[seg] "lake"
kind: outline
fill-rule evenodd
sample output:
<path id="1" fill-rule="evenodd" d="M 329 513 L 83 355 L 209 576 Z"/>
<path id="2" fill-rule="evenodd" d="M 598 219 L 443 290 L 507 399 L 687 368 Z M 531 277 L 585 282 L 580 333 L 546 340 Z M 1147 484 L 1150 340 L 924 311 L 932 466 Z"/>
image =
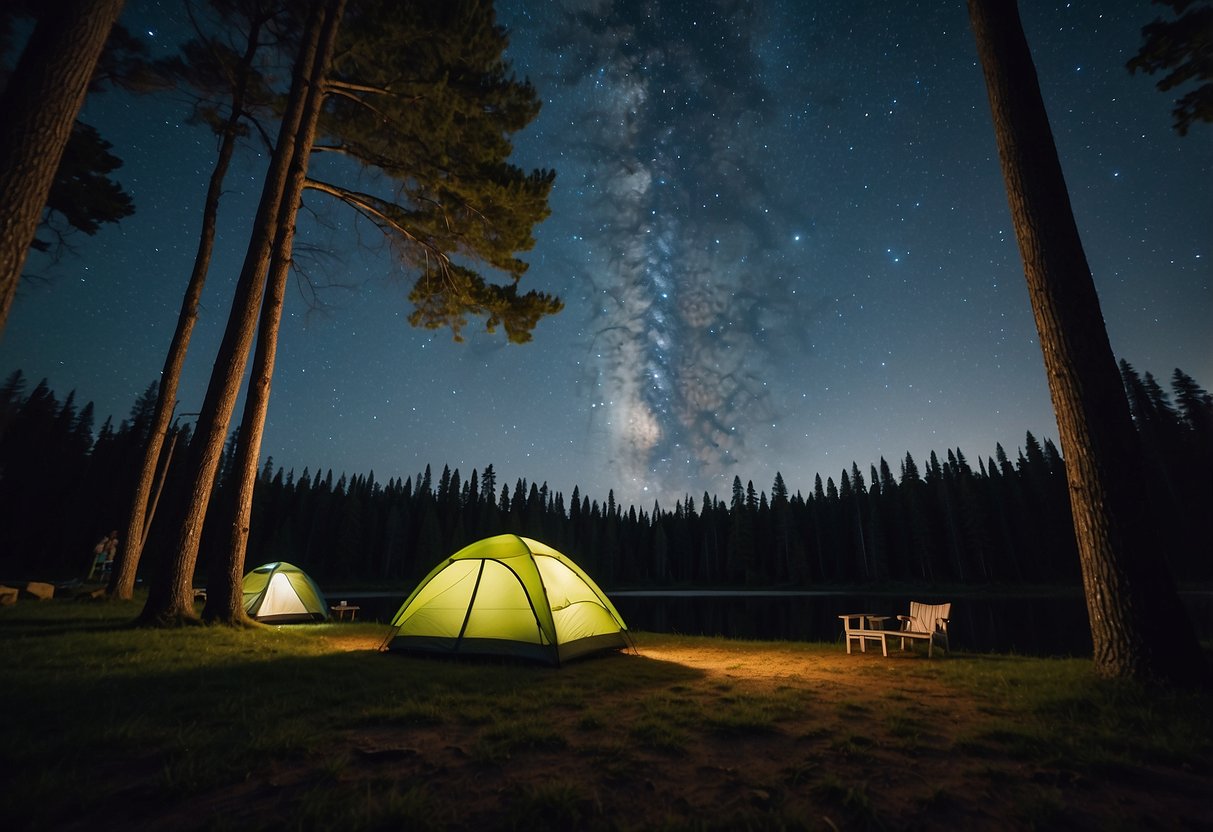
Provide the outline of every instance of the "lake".
<path id="1" fill-rule="evenodd" d="M 890 616 L 887 626 L 896 625 L 895 615 L 908 613 L 910 599 L 926 603 L 953 603 L 948 635 L 953 649 L 1044 656 L 1091 656 L 1092 648 L 1085 604 L 1081 592 L 1007 596 L 917 593 L 907 594 L 764 591 L 649 590 L 609 592 L 609 596 L 631 630 L 762 640 L 827 641 L 841 640 L 840 614 L 863 612 Z M 360 619 L 387 622 L 399 608 L 405 596 L 349 592 L 328 598 L 334 604 L 343 599 L 360 606 Z M 1213 592 L 1182 592 L 1180 597 L 1201 639 L 1213 638 Z"/>

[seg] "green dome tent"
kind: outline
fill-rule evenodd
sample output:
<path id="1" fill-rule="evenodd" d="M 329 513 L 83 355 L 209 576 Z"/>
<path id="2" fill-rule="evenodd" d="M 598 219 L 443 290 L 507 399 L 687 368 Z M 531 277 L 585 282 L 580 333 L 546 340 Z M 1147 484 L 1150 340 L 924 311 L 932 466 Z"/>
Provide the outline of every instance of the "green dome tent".
<path id="1" fill-rule="evenodd" d="M 385 641 L 386 649 L 460 655 L 496 655 L 532 659 L 554 665 L 591 652 L 628 647 L 625 623 L 610 601 L 587 574 L 560 552 L 532 539 L 506 534 L 474 542 L 437 565 L 409 596 L 391 621 L 392 630 Z"/>
<path id="2" fill-rule="evenodd" d="M 249 616 L 264 623 L 285 623 L 327 620 L 329 616 L 327 604 L 322 593 L 309 576 L 298 567 L 286 562 L 273 562 L 258 567 L 246 574 L 242 583 L 244 608 Z"/>

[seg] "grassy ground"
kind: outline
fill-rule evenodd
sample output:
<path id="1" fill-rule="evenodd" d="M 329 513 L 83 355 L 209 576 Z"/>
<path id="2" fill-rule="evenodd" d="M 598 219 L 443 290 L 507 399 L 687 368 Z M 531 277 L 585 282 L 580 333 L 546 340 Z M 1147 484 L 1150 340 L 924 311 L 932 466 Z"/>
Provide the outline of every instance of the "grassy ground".
<path id="1" fill-rule="evenodd" d="M 848 655 L 840 644 L 763 643 L 637 633 L 637 651 L 588 659 L 557 669 L 510 663 L 438 660 L 377 653 L 384 626 L 348 623 L 238 630 L 199 627 L 173 631 L 131 630 L 137 604 L 64 601 L 22 602 L 0 610 L 0 800 L 4 829 L 870 829 L 1213 829 L 1213 694 L 1095 681 L 1087 661 L 956 653 L 930 661 L 920 652 Z"/>

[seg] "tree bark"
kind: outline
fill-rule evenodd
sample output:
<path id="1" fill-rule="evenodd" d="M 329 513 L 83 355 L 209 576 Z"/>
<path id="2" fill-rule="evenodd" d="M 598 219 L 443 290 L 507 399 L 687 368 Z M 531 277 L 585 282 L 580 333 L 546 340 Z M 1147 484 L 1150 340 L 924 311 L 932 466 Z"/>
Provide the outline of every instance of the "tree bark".
<path id="1" fill-rule="evenodd" d="M 336 29 L 328 8 L 335 0 L 318 0 L 312 4 L 293 74 L 288 104 L 281 123 L 278 140 L 266 179 L 225 333 L 218 352 L 191 447 L 187 470 L 187 509 L 177 529 L 177 542 L 162 573 L 154 580 L 139 623 L 156 626 L 168 626 L 195 621 L 192 585 L 203 524 L 214 484 L 226 435 L 250 352 L 272 247 L 284 216 L 284 198 L 297 137 L 304 118 L 316 118 L 319 112 L 304 112 L 323 33 Z"/>
<path id="2" fill-rule="evenodd" d="M 253 20 L 245 52 L 242 57 L 232 94 L 231 111 L 224 128 L 215 166 L 208 184 L 197 251 L 176 327 L 162 371 L 153 420 L 128 513 L 125 543 L 115 562 L 108 590 L 109 597 L 125 600 L 131 599 L 148 526 L 148 504 L 155 473 L 170 427 L 183 365 L 196 321 L 198 307 L 208 272 L 214 245 L 218 210 L 223 184 L 235 149 L 239 126 L 244 110 L 248 80 L 259 44 L 261 20 Z"/>
<path id="3" fill-rule="evenodd" d="M 1015 0 L 968 0 L 968 7 L 987 86 L 1002 169 L 1041 346 L 1064 455 L 1092 637 L 1096 672 L 1104 677 L 1182 679 L 1199 672 L 1202 661 L 1196 637 L 1179 600 L 1161 552 L 1152 551 L 1149 511 L 1141 493 L 1143 459 L 1100 309 L 1098 298 L 1076 225 L 1036 75 Z"/>
<path id="4" fill-rule="evenodd" d="M 268 407 L 282 310 L 290 267 L 297 214 L 307 178 L 308 165 L 317 130 L 317 124 L 325 93 L 325 79 L 332 57 L 338 28 L 346 0 L 333 0 L 331 12 L 331 31 L 327 30 L 312 74 L 305 111 L 314 115 L 303 120 L 296 143 L 263 301 L 256 348 L 235 455 L 234 469 L 238 480 L 233 496 L 228 546 L 209 568 L 208 598 L 203 617 L 207 622 L 240 625 L 249 622 L 243 606 L 242 582 L 260 449 Z"/>
<path id="5" fill-rule="evenodd" d="M 65 147 L 86 95 L 88 85 L 106 40 L 125 3 L 121 0 L 59 0 L 43 15 L 26 46 L 0 100 L 0 226 L 0 335 L 4 329 L 24 264 Z"/>

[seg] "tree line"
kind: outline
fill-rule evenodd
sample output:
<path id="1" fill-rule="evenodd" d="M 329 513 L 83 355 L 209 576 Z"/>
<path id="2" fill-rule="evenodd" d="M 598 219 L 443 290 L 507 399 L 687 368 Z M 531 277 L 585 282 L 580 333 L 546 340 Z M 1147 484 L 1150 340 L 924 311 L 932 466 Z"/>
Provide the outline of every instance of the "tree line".
<path id="1" fill-rule="evenodd" d="M 444 556 L 482 537 L 509 531 L 533 537 L 568 553 L 606 587 L 635 586 L 809 587 L 818 585 L 927 584 L 1076 584 L 1080 574 L 1062 457 L 1052 440 L 1038 441 L 1030 432 L 1012 456 L 997 444 L 992 455 L 971 460 L 958 448 L 931 454 L 921 465 L 909 454 L 891 464 L 883 458 L 863 470 L 858 464 L 793 491 L 779 472 L 768 490 L 736 478 L 727 497 L 686 495 L 672 506 L 622 506 L 611 491 L 602 500 L 575 488 L 569 495 L 523 478 L 501 483 L 492 464 L 466 472 L 446 466 L 380 482 L 373 472 L 353 475 L 310 466 L 297 473 L 265 460 L 255 481 L 247 566 L 284 559 L 302 567 L 323 584 L 408 588 Z M 17 370 L 0 387 L 0 501 L 8 516 L 0 531 L 0 571 L 7 575 L 78 576 L 87 571 L 93 542 L 119 524 L 151 421 L 157 391 L 151 384 L 117 426 L 108 417 L 95 433 L 93 403 L 78 405 L 72 392 L 60 401 L 43 380 L 26 393 L 27 379 Z M 1213 580 L 1212 538 L 1207 507 L 1213 503 L 1213 397 L 1182 370 L 1174 371 L 1169 395 L 1152 375 L 1121 361 L 1121 372 L 1150 472 L 1139 493 L 1156 518 L 1155 556 L 1166 560 L 1180 581 Z M 191 436 L 187 425 L 176 430 L 169 464 L 160 479 L 142 575 L 152 579 L 174 543 L 169 533 L 186 484 L 183 463 Z M 203 531 L 200 561 L 220 556 L 229 522 L 222 498 L 212 500 Z M 215 486 L 217 493 L 236 487 L 235 433 L 228 440 Z"/>

